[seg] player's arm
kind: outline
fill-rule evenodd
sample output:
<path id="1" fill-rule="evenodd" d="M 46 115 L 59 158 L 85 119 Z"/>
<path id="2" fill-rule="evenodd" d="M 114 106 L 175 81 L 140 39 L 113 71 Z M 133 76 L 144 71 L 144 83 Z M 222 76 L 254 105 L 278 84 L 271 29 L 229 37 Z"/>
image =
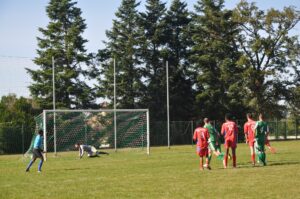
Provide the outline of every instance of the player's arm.
<path id="1" fill-rule="evenodd" d="M 247 123 L 245 124 L 244 125 L 244 132 L 245 138 L 245 142 L 248 143 L 248 127 Z"/>
<path id="2" fill-rule="evenodd" d="M 193 137 L 193 143 L 196 143 L 197 141 L 197 133 L 195 129 Z"/>
<path id="3" fill-rule="evenodd" d="M 225 131 L 224 123 L 221 128 L 221 133 L 219 133 L 223 136 L 225 136 L 226 132 Z"/>
<path id="4" fill-rule="evenodd" d="M 236 142 L 238 142 L 238 129 L 237 124 L 235 124 L 234 131 L 234 132 L 236 136 Z"/>

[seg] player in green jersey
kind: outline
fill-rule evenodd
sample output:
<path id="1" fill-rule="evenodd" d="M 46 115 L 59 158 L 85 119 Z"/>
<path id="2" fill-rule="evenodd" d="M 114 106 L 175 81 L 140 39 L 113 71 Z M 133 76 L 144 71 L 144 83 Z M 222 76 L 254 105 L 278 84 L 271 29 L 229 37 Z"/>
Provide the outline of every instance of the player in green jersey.
<path id="1" fill-rule="evenodd" d="M 209 142 L 209 155 L 208 159 L 210 163 L 210 161 L 212 156 L 212 153 L 216 155 L 218 159 L 223 160 L 224 155 L 221 151 L 221 147 L 220 136 L 218 132 L 216 130 L 211 124 L 208 118 L 205 118 L 204 120 L 205 126 L 204 124 L 204 128 L 207 128 L 210 135 Z"/>
<path id="2" fill-rule="evenodd" d="M 255 140 L 256 138 L 255 146 L 256 154 L 258 154 L 258 158 L 259 162 L 262 162 L 265 167 L 266 163 L 266 159 L 265 148 L 266 136 L 267 136 L 269 132 L 269 128 L 267 124 L 264 120 L 264 118 L 262 114 L 260 114 L 259 117 L 259 121 L 256 122 L 255 131 Z"/>

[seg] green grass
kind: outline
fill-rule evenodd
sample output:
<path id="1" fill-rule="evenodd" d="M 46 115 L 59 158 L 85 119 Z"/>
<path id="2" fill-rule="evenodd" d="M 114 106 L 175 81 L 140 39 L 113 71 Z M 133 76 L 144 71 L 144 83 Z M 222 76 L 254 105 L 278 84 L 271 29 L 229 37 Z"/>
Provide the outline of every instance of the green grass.
<path id="1" fill-rule="evenodd" d="M 55 159 L 52 154 L 48 154 L 48 159 L 43 166 L 43 173 L 37 173 L 38 161 L 34 164 L 29 173 L 25 173 L 25 168 L 28 163 L 29 159 L 25 159 L 18 155 L 0 156 L 0 199 L 19 198 L 31 198 L 102 198 L 185 198 L 299 198 L 300 194 L 300 141 L 288 141 L 284 142 L 273 142 L 272 144 L 277 150 L 277 154 L 267 153 L 268 167 L 252 167 L 250 163 L 250 155 L 249 148 L 244 144 L 239 144 L 237 150 L 237 158 L 238 168 L 232 170 L 231 161 L 228 169 L 223 169 L 221 162 L 214 157 L 211 164 L 212 170 L 198 171 L 198 159 L 195 153 L 195 147 L 187 146 L 174 146 L 169 150 L 165 147 L 151 147 L 151 155 L 147 156 L 144 151 L 128 151 L 112 152 L 108 155 L 103 155 L 97 158 L 88 158 L 78 159 L 77 152 L 61 153 Z"/>

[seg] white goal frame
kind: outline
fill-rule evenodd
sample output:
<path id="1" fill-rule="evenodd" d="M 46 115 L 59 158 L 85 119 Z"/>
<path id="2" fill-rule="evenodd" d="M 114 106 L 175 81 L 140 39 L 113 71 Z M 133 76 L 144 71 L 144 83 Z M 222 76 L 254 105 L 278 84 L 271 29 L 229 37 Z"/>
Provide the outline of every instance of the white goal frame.
<path id="1" fill-rule="evenodd" d="M 46 122 L 47 122 L 46 118 L 46 114 L 49 113 L 53 113 L 54 115 L 54 122 L 55 120 L 55 113 L 59 113 L 61 112 L 65 113 L 76 112 L 108 112 L 112 113 L 123 112 L 144 112 L 146 113 L 147 131 L 146 129 L 147 149 L 147 153 L 149 156 L 150 152 L 150 126 L 149 113 L 149 109 L 73 109 L 75 110 L 69 109 L 54 109 L 56 110 L 46 109 L 48 110 L 43 110 L 43 135 L 44 139 L 43 142 L 44 146 L 45 158 L 46 160 L 47 146 L 47 127 Z M 116 114 L 114 114 L 114 133 L 115 151 L 117 151 L 117 132 L 116 123 L 117 125 L 116 118 Z M 55 122 L 53 123 L 54 129 L 53 135 L 54 137 L 54 152 L 55 156 L 57 154 L 56 147 L 56 126 Z"/>

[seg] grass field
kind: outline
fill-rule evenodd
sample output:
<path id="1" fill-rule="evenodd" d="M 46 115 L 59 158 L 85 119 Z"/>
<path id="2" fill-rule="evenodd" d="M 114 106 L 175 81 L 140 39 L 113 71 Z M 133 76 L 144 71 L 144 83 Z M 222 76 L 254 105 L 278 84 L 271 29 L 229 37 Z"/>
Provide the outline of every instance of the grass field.
<path id="1" fill-rule="evenodd" d="M 214 157 L 211 164 L 212 170 L 198 171 L 198 159 L 195 153 L 195 148 L 190 146 L 173 146 L 170 150 L 165 147 L 151 147 L 151 155 L 147 156 L 144 151 L 123 151 L 115 152 L 95 158 L 88 158 L 78 159 L 77 152 L 60 153 L 55 159 L 52 154 L 48 154 L 48 159 L 43 166 L 43 173 L 37 173 L 38 161 L 34 164 L 29 173 L 25 173 L 25 168 L 29 160 L 23 158 L 19 155 L 0 156 L 0 199 L 19 198 L 65 198 L 159 198 L 265 198 L 300 198 L 300 141 L 288 141 L 284 142 L 271 142 L 277 150 L 277 154 L 271 154 L 267 152 L 268 165 L 264 167 L 252 167 L 250 163 L 250 153 L 248 147 L 244 144 L 238 144 L 237 157 L 238 168 L 234 169 L 230 167 L 226 170 L 222 168 L 221 162 Z"/>

